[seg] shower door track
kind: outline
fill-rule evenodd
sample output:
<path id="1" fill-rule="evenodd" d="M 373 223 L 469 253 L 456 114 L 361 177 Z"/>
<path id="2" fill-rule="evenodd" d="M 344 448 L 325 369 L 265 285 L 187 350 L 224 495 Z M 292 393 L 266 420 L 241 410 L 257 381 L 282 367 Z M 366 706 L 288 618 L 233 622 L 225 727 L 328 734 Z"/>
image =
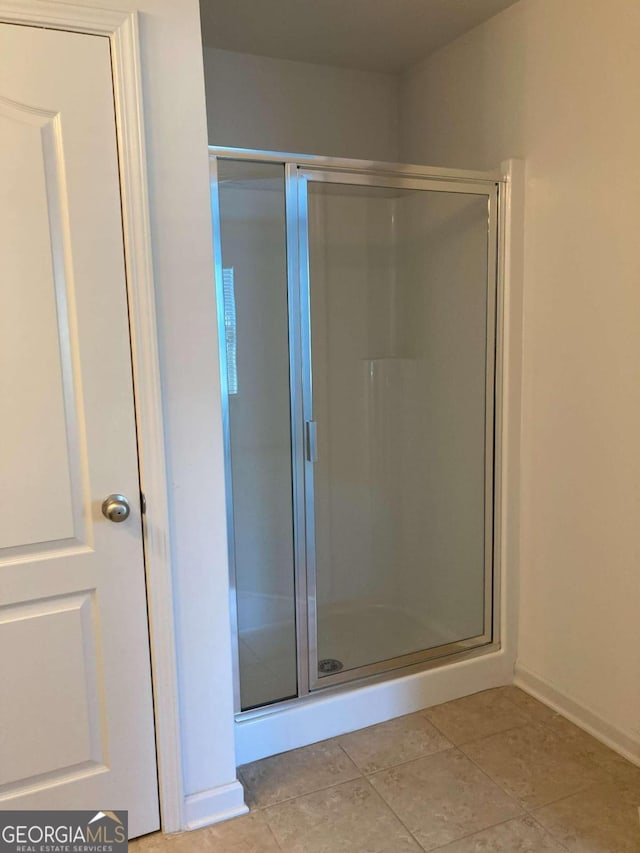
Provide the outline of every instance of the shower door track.
<path id="1" fill-rule="evenodd" d="M 297 696 L 242 711 L 240 700 L 239 644 L 230 455 L 229 409 L 226 364 L 221 364 L 222 400 L 230 571 L 231 623 L 233 636 L 235 713 L 238 720 L 253 718 L 326 694 L 397 677 L 490 652 L 500 648 L 500 620 L 499 521 L 500 449 L 498 412 L 501 406 L 502 296 L 503 263 L 501 256 L 504 219 L 501 191 L 506 179 L 500 172 L 481 172 L 244 149 L 209 146 L 214 250 L 220 340 L 224 340 L 224 322 L 220 315 L 222 279 L 221 224 L 217 178 L 217 160 L 241 160 L 285 166 L 285 195 L 289 353 L 296 632 Z M 483 634 L 318 678 L 317 629 L 316 625 L 313 460 L 306 428 L 313 420 L 309 288 L 308 227 L 306 184 L 309 180 L 487 195 L 488 204 L 487 329 L 485 415 L 485 546 L 484 633 Z"/>

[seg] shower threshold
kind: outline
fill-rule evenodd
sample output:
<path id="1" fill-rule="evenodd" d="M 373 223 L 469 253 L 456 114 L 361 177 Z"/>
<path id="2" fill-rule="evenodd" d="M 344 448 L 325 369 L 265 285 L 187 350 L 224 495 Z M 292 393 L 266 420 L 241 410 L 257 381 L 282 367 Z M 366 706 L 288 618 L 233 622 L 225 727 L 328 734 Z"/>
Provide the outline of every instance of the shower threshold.
<path id="1" fill-rule="evenodd" d="M 382 604 L 343 603 L 319 608 L 318 628 L 321 639 L 318 648 L 318 661 L 334 660 L 343 665 L 338 668 L 324 670 L 319 666 L 318 677 L 356 669 L 370 664 L 393 659 L 425 649 L 446 645 L 454 638 L 438 626 L 430 625 L 418 619 L 405 607 Z M 254 708 L 268 703 L 273 696 L 279 693 L 284 698 L 292 695 L 291 673 L 295 670 L 294 652 L 290 642 L 291 626 L 289 622 L 279 622 L 239 631 L 240 666 L 242 674 L 242 705 Z"/>

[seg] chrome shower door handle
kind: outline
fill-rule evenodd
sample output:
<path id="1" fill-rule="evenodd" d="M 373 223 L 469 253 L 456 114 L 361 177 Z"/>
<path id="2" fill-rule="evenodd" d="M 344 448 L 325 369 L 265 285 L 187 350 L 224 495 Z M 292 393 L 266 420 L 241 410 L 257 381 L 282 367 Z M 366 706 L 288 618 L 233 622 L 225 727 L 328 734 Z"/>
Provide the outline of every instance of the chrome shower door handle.
<path id="1" fill-rule="evenodd" d="M 305 433 L 306 455 L 307 461 L 313 463 L 317 463 L 317 445 L 316 422 L 311 420 L 305 422 Z"/>

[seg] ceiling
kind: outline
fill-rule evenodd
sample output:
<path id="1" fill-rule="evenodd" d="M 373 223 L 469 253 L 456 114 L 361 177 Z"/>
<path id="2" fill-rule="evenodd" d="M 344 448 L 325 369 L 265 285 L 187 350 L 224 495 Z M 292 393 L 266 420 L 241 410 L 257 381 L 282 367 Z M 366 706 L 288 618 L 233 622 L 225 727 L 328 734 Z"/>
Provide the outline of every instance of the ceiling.
<path id="1" fill-rule="evenodd" d="M 513 4 L 517 0 L 200 0 L 204 45 L 211 47 L 287 59 L 391 73 L 399 73 L 472 28 Z"/>

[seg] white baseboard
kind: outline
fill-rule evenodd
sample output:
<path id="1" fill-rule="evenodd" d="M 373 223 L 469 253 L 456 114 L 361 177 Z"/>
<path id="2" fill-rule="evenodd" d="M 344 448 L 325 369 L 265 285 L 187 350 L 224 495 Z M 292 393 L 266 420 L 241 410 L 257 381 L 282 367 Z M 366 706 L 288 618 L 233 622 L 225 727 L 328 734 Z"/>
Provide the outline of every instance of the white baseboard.
<path id="1" fill-rule="evenodd" d="M 360 687 L 354 686 L 348 691 L 314 696 L 273 712 L 243 719 L 236 723 L 236 760 L 240 765 L 372 725 L 437 704 L 490 688 L 511 684 L 513 680 L 513 658 L 502 649 L 450 664 Z"/>
<path id="2" fill-rule="evenodd" d="M 530 694 L 555 710 L 603 743 L 635 764 L 640 766 L 640 737 L 636 734 L 624 730 L 611 723 L 578 700 L 573 698 L 540 676 L 532 672 L 517 662 L 515 669 L 514 683 Z"/>
<path id="3" fill-rule="evenodd" d="M 244 801 L 244 790 L 239 781 L 186 796 L 184 804 L 184 818 L 186 830 L 193 830 L 247 813 L 249 810 Z"/>

